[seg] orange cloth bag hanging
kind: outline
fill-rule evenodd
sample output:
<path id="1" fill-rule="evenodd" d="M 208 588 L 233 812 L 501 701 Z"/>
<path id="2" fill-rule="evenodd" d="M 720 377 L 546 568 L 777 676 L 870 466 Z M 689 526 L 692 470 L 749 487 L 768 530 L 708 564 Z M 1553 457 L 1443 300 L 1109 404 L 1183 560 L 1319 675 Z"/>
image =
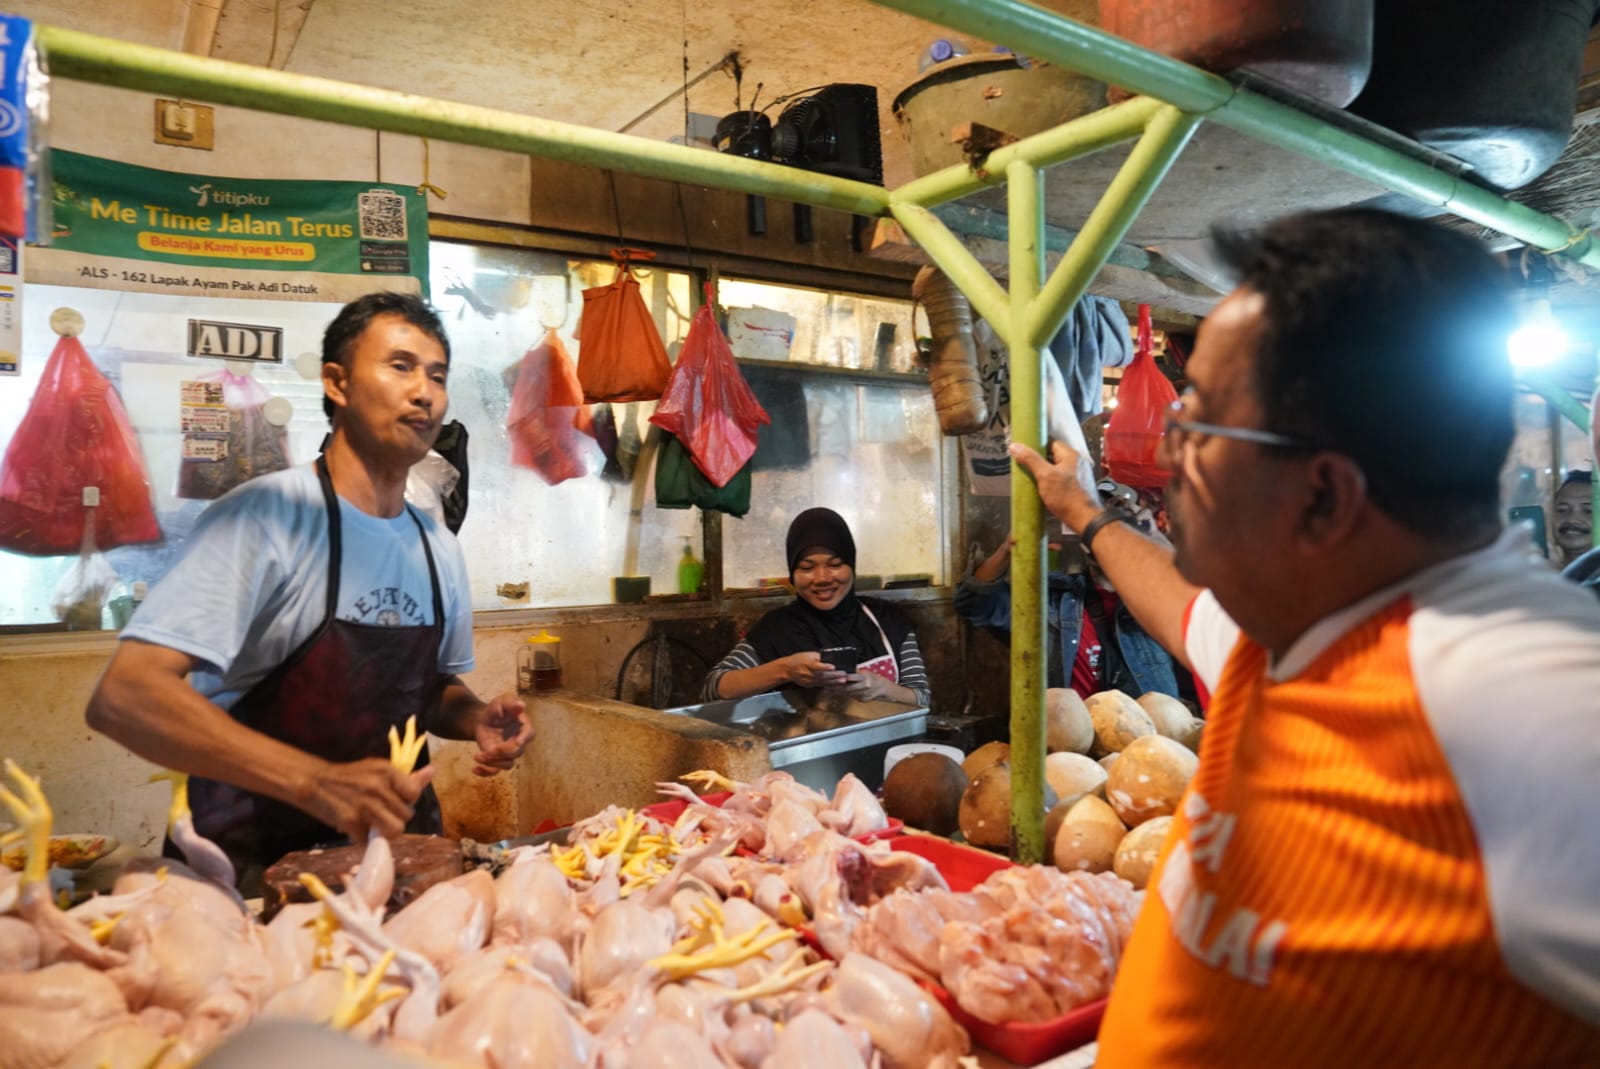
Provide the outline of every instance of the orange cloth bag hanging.
<path id="1" fill-rule="evenodd" d="M 713 314 L 714 286 L 705 285 L 706 300 L 696 312 L 665 396 L 649 421 L 679 438 L 698 468 L 716 487 L 725 487 L 751 457 L 756 449 L 758 428 L 772 421 L 742 376 L 728 342 Z"/>
<path id="2" fill-rule="evenodd" d="M 554 328 L 550 328 L 541 342 L 529 349 L 521 362 L 507 419 L 512 464 L 535 471 L 550 485 L 586 475 L 600 454 L 589 409 L 585 406 L 571 359 Z"/>
<path id="3" fill-rule="evenodd" d="M 613 283 L 583 290 L 583 308 L 578 334 L 581 346 L 577 376 L 587 403 L 648 401 L 660 399 L 672 370 L 667 353 L 652 317 L 641 296 L 639 284 L 631 272 L 630 259 L 652 257 L 651 253 L 619 248 L 611 253 L 619 266 Z"/>
<path id="4" fill-rule="evenodd" d="M 1176 390 L 1154 361 L 1150 305 L 1140 304 L 1139 309 L 1138 341 L 1134 359 L 1123 376 L 1117 392 L 1117 405 L 1107 424 L 1104 442 L 1104 457 L 1111 479 L 1135 488 L 1164 487 L 1171 473 L 1157 461 L 1167 410 L 1177 398 Z"/>

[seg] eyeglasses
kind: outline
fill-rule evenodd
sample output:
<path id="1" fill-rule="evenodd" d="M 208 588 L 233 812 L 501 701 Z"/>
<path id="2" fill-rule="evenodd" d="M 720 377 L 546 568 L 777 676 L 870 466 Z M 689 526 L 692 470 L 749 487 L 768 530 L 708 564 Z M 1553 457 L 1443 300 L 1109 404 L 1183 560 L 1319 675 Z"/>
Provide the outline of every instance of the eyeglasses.
<path id="1" fill-rule="evenodd" d="M 1307 438 L 1284 435 L 1260 429 L 1235 427 L 1181 419 L 1195 393 L 1191 387 L 1169 405 L 1163 420 L 1164 443 L 1175 456 L 1181 452 L 1187 441 L 1208 436 L 1238 440 L 1266 446 L 1312 452 L 1322 450 L 1321 445 Z"/>

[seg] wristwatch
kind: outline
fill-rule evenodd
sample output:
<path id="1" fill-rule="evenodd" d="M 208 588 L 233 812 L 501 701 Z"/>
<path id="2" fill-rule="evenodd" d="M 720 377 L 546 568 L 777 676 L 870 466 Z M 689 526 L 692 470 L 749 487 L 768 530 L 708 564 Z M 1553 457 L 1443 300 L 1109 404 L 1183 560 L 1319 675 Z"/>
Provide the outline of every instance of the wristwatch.
<path id="1" fill-rule="evenodd" d="M 1109 524 L 1120 522 L 1125 523 L 1131 523 L 1133 518 L 1130 514 L 1117 507 L 1106 507 L 1099 513 L 1085 526 L 1080 535 L 1080 541 L 1083 548 L 1087 551 L 1091 551 L 1091 543 L 1098 533 Z"/>

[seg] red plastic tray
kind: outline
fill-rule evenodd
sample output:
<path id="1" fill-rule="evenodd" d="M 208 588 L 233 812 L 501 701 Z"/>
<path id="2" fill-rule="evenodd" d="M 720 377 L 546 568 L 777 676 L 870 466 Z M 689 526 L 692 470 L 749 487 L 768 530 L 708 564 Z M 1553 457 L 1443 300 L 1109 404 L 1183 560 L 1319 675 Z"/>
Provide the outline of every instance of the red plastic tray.
<path id="1" fill-rule="evenodd" d="M 1032 1066 L 1083 1045 L 1095 1039 L 1107 1004 L 1105 999 L 1084 1006 L 1049 1021 L 994 1023 L 983 1021 L 966 1012 L 943 986 L 924 982 L 924 986 L 969 1033 L 975 1043 L 1021 1066 Z M 887 840 L 891 848 L 914 853 L 934 863 L 954 892 L 970 891 L 995 872 L 1014 864 L 998 855 L 931 836 L 905 835 Z"/>
<path id="2" fill-rule="evenodd" d="M 639 812 L 670 826 L 680 817 L 689 803 L 679 799 L 673 799 L 642 807 Z M 892 839 L 903 836 L 904 830 L 903 822 L 890 816 L 888 827 L 882 830 L 854 837 L 859 842 L 871 842 L 881 839 Z M 728 792 L 715 792 L 700 796 L 700 801 L 716 807 L 722 806 L 732 795 Z"/>

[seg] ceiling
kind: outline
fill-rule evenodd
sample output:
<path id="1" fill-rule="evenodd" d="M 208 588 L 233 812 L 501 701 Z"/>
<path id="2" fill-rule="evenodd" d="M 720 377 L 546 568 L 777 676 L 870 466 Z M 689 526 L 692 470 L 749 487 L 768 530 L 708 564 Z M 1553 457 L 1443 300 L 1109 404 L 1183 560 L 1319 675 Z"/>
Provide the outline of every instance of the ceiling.
<path id="1" fill-rule="evenodd" d="M 694 129 L 759 97 L 758 107 L 782 95 L 833 82 L 861 82 L 878 86 L 886 184 L 893 188 L 915 176 L 910 149 L 888 105 L 918 75 L 916 59 L 929 42 L 950 32 L 864 0 L 803 4 L 761 0 L 674 0 L 652 3 L 592 0 L 576 3 L 439 0 L 8 0 L 7 9 L 37 21 L 160 47 L 192 51 L 237 61 L 659 139 L 684 138 L 687 112 L 695 114 Z M 1188 249 L 1218 220 L 1243 225 L 1293 209 L 1339 205 L 1375 198 L 1384 191 L 1332 169 L 1209 124 L 1202 129 L 1130 232 L 1130 240 L 1146 246 Z M 1053 169 L 1047 178 L 1050 220 L 1069 229 L 1080 224 L 1120 159 L 1110 153 Z M 1600 222 L 1600 180 L 1594 177 L 1592 150 L 1582 161 L 1578 193 L 1558 205 L 1564 217 Z M 1035 0 L 1074 19 L 1096 21 L 1097 0 Z M 723 61 L 736 53 L 743 76 L 738 83 Z M 978 197 L 1003 212 L 1003 190 Z M 976 54 L 992 43 L 965 40 Z M 1584 66 L 1591 81 L 1599 56 Z"/>

